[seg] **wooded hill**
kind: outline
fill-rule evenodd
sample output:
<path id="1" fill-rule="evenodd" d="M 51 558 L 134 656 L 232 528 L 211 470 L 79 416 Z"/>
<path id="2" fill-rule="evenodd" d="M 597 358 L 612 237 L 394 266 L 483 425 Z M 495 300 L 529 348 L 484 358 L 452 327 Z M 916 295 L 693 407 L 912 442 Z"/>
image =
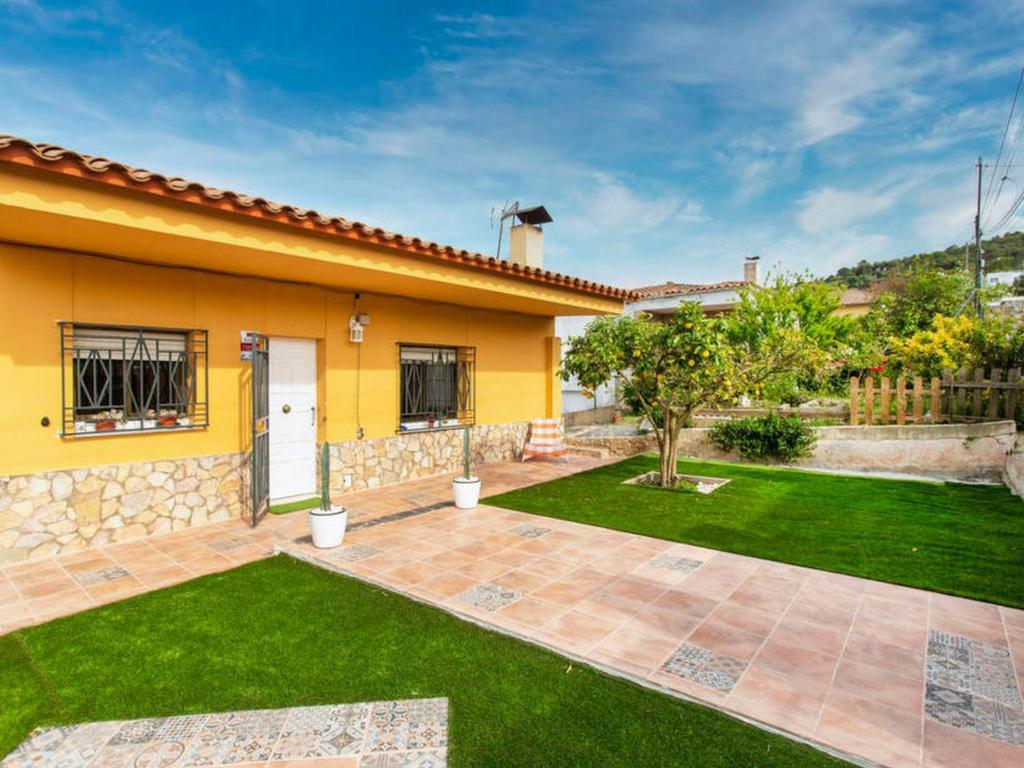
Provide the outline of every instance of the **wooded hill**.
<path id="1" fill-rule="evenodd" d="M 844 285 L 853 288 L 865 288 L 892 273 L 919 266 L 934 267 L 945 269 L 961 268 L 965 266 L 965 259 L 973 256 L 972 250 L 963 245 L 953 245 L 943 250 L 876 262 L 861 261 L 856 266 L 840 268 L 836 273 L 825 278 L 826 282 Z M 982 250 L 986 260 L 985 272 L 994 272 L 1024 269 L 1024 232 L 1013 232 L 988 240 L 982 240 Z"/>

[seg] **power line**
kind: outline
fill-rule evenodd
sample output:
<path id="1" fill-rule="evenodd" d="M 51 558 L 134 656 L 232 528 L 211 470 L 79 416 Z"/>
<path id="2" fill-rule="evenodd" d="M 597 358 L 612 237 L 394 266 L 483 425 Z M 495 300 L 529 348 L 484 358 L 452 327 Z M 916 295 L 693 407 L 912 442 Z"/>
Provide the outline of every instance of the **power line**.
<path id="1" fill-rule="evenodd" d="M 1010 109 L 997 154 L 996 158 L 985 195 L 985 200 L 982 207 L 987 209 L 991 196 L 993 183 L 998 172 L 1000 162 L 1010 128 L 1012 123 L 1016 105 L 1019 95 L 1024 84 L 1024 66 L 1022 66 L 1018 80 L 1011 103 Z"/>

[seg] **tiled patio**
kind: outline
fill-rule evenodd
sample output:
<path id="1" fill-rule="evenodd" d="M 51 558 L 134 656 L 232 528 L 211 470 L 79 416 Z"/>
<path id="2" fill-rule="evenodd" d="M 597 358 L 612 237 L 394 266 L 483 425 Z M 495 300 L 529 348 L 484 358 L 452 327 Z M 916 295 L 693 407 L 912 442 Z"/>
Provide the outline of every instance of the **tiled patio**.
<path id="1" fill-rule="evenodd" d="M 0 568 L 0 634 L 163 587 L 267 557 L 284 536 L 292 536 L 291 523 L 305 524 L 305 514 L 297 513 L 283 517 L 267 516 L 256 529 L 236 519 L 40 560 Z M 349 510 L 349 530 L 397 519 L 451 501 L 450 476 L 439 476 L 346 495 L 341 499 Z M 606 460 L 575 456 L 568 462 L 496 463 L 478 467 L 488 493 L 497 493 L 552 479 L 604 464 Z"/>
<path id="2" fill-rule="evenodd" d="M 152 768 L 206 766 L 213 768 L 441 768 L 447 764 L 448 722 L 447 699 L 439 698 L 246 711 L 93 723 L 47 729 L 34 734 L 0 763 L 1 768 L 36 768 L 46 766 L 69 768 Z"/>
<path id="3" fill-rule="evenodd" d="M 35 565 L 8 568 L 0 588 L 0 608 L 6 618 L 10 604 L 28 613 L 4 628 L 129 594 L 264 556 L 272 547 L 407 594 L 477 622 L 551 648 L 647 686 L 700 701 L 867 763 L 895 766 L 1018 766 L 1024 764 L 1024 680 L 1024 611 L 485 506 L 464 513 L 448 506 L 449 481 L 442 477 L 346 497 L 353 518 L 344 548 L 322 552 L 310 546 L 302 513 L 268 519 L 253 531 L 234 521 Z M 488 494 L 604 463 L 577 457 L 568 464 L 493 465 L 482 469 Z"/>

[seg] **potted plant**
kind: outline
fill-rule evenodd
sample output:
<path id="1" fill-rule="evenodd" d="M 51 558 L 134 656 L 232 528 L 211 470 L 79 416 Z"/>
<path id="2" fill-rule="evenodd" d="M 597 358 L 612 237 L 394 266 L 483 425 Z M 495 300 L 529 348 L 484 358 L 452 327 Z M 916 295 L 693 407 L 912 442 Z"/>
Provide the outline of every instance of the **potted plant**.
<path id="1" fill-rule="evenodd" d="M 159 413 L 158 423 L 160 427 L 168 428 L 178 426 L 178 415 L 176 410 L 172 409 L 162 409 Z"/>
<path id="2" fill-rule="evenodd" d="M 481 488 L 481 479 L 471 475 L 470 448 L 470 434 L 468 426 L 463 429 L 463 475 L 453 479 L 453 487 L 455 506 L 460 509 L 472 509 L 477 506 Z"/>
<path id="3" fill-rule="evenodd" d="M 310 509 L 308 513 L 313 544 L 319 548 L 331 548 L 340 546 L 344 538 L 347 522 L 347 510 L 341 506 L 332 505 L 330 499 L 330 470 L 329 447 L 324 442 L 321 453 L 321 499 L 319 508 Z"/>

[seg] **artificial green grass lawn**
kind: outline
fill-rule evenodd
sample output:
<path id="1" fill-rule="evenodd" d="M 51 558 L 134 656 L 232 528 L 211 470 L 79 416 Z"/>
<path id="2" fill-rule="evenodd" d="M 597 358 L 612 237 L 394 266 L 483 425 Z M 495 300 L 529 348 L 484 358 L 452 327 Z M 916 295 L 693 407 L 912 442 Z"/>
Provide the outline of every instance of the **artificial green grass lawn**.
<path id="1" fill-rule="evenodd" d="M 541 649 L 460 620 L 437 609 L 291 559 L 283 555 L 0 637 L 0 756 L 9 751 L 36 725 L 194 713 L 446 695 L 450 709 L 450 760 L 452 766 L 833 766 L 841 764 L 818 752 L 697 705 L 686 703 L 580 666 Z"/>
<path id="2" fill-rule="evenodd" d="M 828 474 L 717 461 L 679 461 L 680 473 L 730 478 L 731 482 L 708 495 L 622 484 L 624 480 L 658 468 L 657 456 L 645 455 L 567 477 L 488 498 L 488 504 L 727 551 L 1024 608 L 1024 503 L 1003 487 L 880 479 Z"/>
<path id="3" fill-rule="evenodd" d="M 307 499 L 303 499 L 271 506 L 269 508 L 269 512 L 273 514 L 285 514 L 297 511 L 310 509 L 319 506 L 321 500 L 320 497 L 312 497 Z"/>

